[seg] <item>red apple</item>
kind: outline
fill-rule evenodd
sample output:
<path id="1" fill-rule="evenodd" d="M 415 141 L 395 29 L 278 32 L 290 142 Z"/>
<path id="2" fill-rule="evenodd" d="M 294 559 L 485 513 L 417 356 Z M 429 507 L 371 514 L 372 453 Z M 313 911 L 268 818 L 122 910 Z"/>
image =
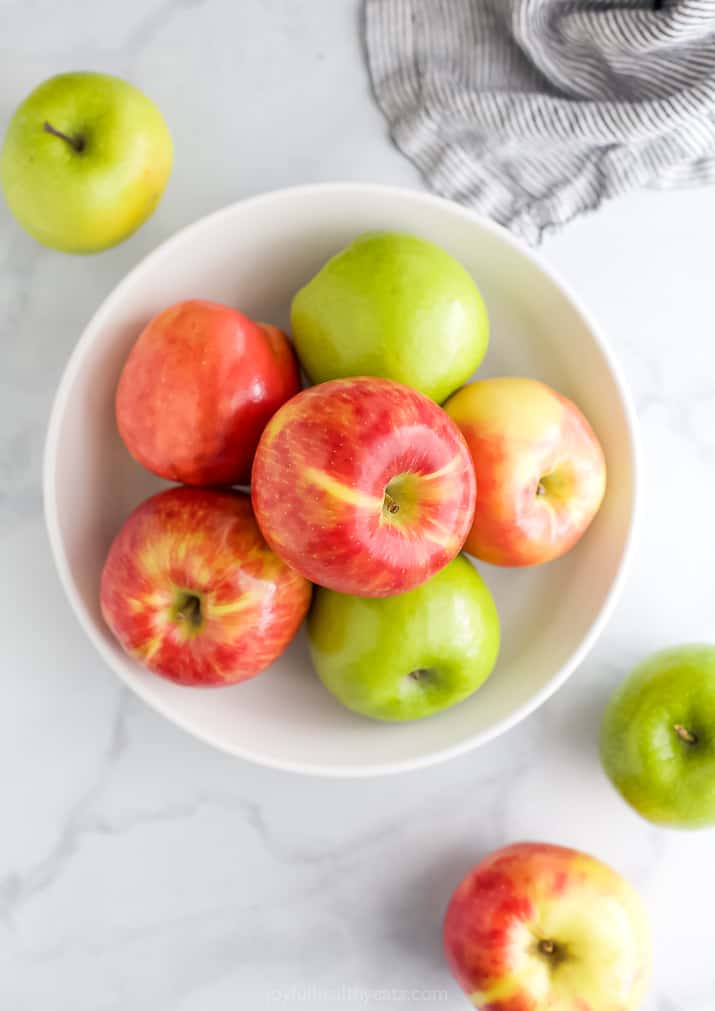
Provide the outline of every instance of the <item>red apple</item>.
<path id="1" fill-rule="evenodd" d="M 474 473 L 467 447 L 456 426 L 432 400 L 401 384 L 380 378 L 360 377 L 329 381 L 298 394 L 274 415 L 261 437 L 254 464 L 251 489 L 256 517 L 270 546 L 308 579 L 336 591 L 367 597 L 382 597 L 409 590 L 427 580 L 459 552 L 472 521 L 476 491 Z"/>
<path id="2" fill-rule="evenodd" d="M 284 334 L 274 326 L 254 322 L 235 309 L 212 302 L 195 300 L 178 303 L 155 317 L 140 334 L 123 369 L 116 396 L 116 415 L 120 434 L 132 456 L 145 467 L 163 478 L 196 486 L 248 484 L 254 452 L 264 426 L 273 413 L 300 389 L 298 366 L 291 346 Z"/>
<path id="3" fill-rule="evenodd" d="M 125 651 L 152 671 L 184 685 L 215 685 L 236 683 L 255 676 L 279 656 L 292 640 L 309 607 L 311 585 L 272 552 L 258 530 L 248 496 L 239 493 L 182 488 L 167 489 L 144 502 L 128 517 L 111 546 L 102 574 L 101 603 L 103 617 Z"/>
<path id="4" fill-rule="evenodd" d="M 606 474 L 604 455 L 595 434 L 577 406 L 545 384 L 529 378 L 496 378 L 478 381 L 462 388 L 447 401 L 444 408 L 461 429 L 471 453 L 479 490 L 473 525 L 464 549 L 483 561 L 506 566 L 534 565 L 558 557 L 571 548 L 584 533 L 600 507 L 605 492 Z"/>
<path id="5" fill-rule="evenodd" d="M 447 910 L 444 927 L 445 952 L 451 969 L 474 1005 L 484 1011 L 633 1011 L 640 1006 L 648 980 L 651 957 L 651 935 L 646 915 L 637 893 L 618 873 L 594 858 L 578 851 L 548 844 L 521 843 L 494 852 L 468 874 L 455 891 Z"/>

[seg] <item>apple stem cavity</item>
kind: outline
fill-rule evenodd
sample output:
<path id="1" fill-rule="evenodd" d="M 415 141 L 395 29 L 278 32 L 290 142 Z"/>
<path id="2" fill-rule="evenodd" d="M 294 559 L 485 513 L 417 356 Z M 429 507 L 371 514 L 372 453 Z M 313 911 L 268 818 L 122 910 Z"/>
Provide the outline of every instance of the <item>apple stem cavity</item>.
<path id="1" fill-rule="evenodd" d="M 431 676 L 432 672 L 430 669 L 424 668 L 420 668 L 412 671 L 407 674 L 407 678 L 418 683 L 425 681 Z"/>
<path id="2" fill-rule="evenodd" d="M 538 941 L 536 945 L 536 950 L 538 954 L 545 957 L 548 961 L 549 969 L 556 970 L 558 966 L 566 960 L 568 955 L 567 950 L 563 945 L 557 943 L 550 939 L 546 938 Z"/>
<path id="3" fill-rule="evenodd" d="M 544 496 L 546 493 L 546 489 L 543 483 L 540 481 L 537 486 L 536 491 L 536 496 Z"/>
<path id="4" fill-rule="evenodd" d="M 686 727 L 681 724 L 675 724 L 673 728 L 679 739 L 689 745 L 694 745 L 698 743 L 698 739 L 696 735 L 690 732 Z"/>
<path id="5" fill-rule="evenodd" d="M 177 611 L 177 615 L 194 627 L 198 627 L 201 622 L 201 602 L 198 596 L 187 594 L 186 599 Z"/>
<path id="6" fill-rule="evenodd" d="M 45 121 L 42 128 L 45 132 L 63 140 L 71 146 L 75 152 L 80 153 L 84 150 L 85 144 L 84 138 L 80 136 L 70 136 L 54 128 L 49 122 Z"/>
<path id="7" fill-rule="evenodd" d="M 385 492 L 384 499 L 384 507 L 389 514 L 394 515 L 398 513 L 400 509 L 399 503 L 393 499 L 391 495 L 387 492 Z"/>

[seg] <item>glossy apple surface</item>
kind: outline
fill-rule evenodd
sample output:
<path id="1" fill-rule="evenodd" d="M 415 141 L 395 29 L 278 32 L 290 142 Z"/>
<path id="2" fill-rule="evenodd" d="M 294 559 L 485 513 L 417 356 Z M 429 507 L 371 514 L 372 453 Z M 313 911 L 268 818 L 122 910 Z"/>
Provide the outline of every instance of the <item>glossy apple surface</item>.
<path id="1" fill-rule="evenodd" d="M 687 645 L 660 651 L 639 664 L 615 692 L 607 707 L 601 729 L 601 756 L 606 773 L 625 799 L 644 817 L 653 822 L 678 828 L 702 828 L 715 825 L 715 647 L 708 645 Z"/>
<path id="2" fill-rule="evenodd" d="M 260 533 L 247 495 L 182 487 L 161 492 L 141 504 L 125 522 L 113 542 L 102 572 L 101 603 L 103 617 L 125 651 L 153 672 L 183 685 L 223 685 L 241 682 L 259 673 L 281 654 L 293 638 L 308 609 L 312 587 L 270 550 Z"/>
<path id="3" fill-rule="evenodd" d="M 146 95 L 122 79 L 100 73 L 78 72 L 61 74 L 42 83 L 18 107 L 8 127 L 0 159 L 0 178 L 9 208 L 22 226 L 42 244 L 69 252 L 88 253 L 111 247 L 135 231 L 156 208 L 171 172 L 173 153 L 170 132 L 158 108 Z"/>
<path id="4" fill-rule="evenodd" d="M 484 1011 L 638 1011 L 650 976 L 651 940 L 649 925 L 640 898 L 628 882 L 608 866 L 582 852 L 548 844 L 521 843 L 494 852 L 468 874 L 453 894 L 445 917 L 444 944 L 449 966 L 474 1005 Z"/>
<path id="5" fill-rule="evenodd" d="M 281 557 L 311 581 L 343 593 L 380 598 L 414 588 L 437 572 L 459 552 L 472 520 L 476 492 L 474 474 L 467 447 L 456 425 L 433 401 L 406 386 L 383 379 L 359 377 L 320 384 L 297 395 L 274 415 L 261 436 L 253 467 L 252 494 L 255 513 L 267 541 Z"/>
<path id="6" fill-rule="evenodd" d="M 264 426 L 274 412 L 300 389 L 298 366 L 288 339 L 276 327 L 254 322 L 234 308 L 207 301 L 189 299 L 163 311 L 146 326 L 132 348 L 121 375 L 116 398 L 116 415 L 120 434 L 130 453 L 145 467 L 163 478 L 196 486 L 249 484 L 254 453 Z"/>
<path id="7" fill-rule="evenodd" d="M 489 329 L 485 304 L 472 278 L 458 261 L 434 243 L 405 233 L 374 232 L 360 236 L 330 260 L 295 296 L 291 308 L 292 332 L 301 363 L 314 382 L 359 375 L 380 376 L 404 383 L 441 402 L 462 384 L 480 364 L 487 350 Z"/>
<path id="8" fill-rule="evenodd" d="M 383 599 L 352 596 L 318 588 L 307 625 L 313 664 L 322 682 L 343 704 L 354 711 L 379 720 L 404 721 L 425 717 L 455 704 L 472 694 L 487 679 L 495 664 L 499 647 L 499 621 L 494 601 L 481 576 L 465 558 L 459 555 L 429 580 L 413 590 Z"/>
<path id="9" fill-rule="evenodd" d="M 545 562 L 564 554 L 580 539 L 596 514 L 606 491 L 606 467 L 602 449 L 589 423 L 575 405 L 547 385 L 531 378 L 507 377 L 477 381 L 462 388 L 444 406 L 463 433 L 472 455 L 479 492 L 473 524 L 464 549 L 479 559 L 501 566 L 527 566 Z"/>

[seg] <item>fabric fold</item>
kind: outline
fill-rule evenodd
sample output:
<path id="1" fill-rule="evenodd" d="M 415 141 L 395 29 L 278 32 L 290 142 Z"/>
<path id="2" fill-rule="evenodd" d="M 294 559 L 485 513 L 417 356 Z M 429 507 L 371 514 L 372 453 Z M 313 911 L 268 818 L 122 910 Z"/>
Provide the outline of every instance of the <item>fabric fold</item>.
<path id="1" fill-rule="evenodd" d="M 602 201 L 640 187 L 666 188 L 711 183 L 715 178 L 715 0 L 620 0 L 365 0 L 365 35 L 369 68 L 375 95 L 388 121 L 394 142 L 415 163 L 433 190 L 491 216 L 534 244 L 543 234 L 600 205 Z"/>

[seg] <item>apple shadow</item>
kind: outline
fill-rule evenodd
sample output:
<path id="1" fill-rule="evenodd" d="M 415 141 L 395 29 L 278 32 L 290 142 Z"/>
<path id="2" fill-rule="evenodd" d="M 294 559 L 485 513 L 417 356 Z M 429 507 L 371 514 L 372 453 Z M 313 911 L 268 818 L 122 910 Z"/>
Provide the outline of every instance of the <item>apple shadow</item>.
<path id="1" fill-rule="evenodd" d="M 610 664 L 599 664 L 595 662 L 581 668 L 556 696 L 547 702 L 542 711 L 544 724 L 550 737 L 558 742 L 558 749 L 580 758 L 598 756 L 601 723 L 608 702 L 617 686 L 625 676 L 627 670 Z"/>
<path id="2" fill-rule="evenodd" d="M 388 899 L 385 920 L 391 941 L 403 955 L 424 967 L 426 974 L 448 973 L 442 946 L 442 930 L 445 913 L 452 894 L 464 876 L 494 848 L 493 840 L 478 841 L 472 846 L 462 845 L 452 851 L 445 851 L 437 861 L 417 869 L 408 877 L 399 879 L 399 893 Z"/>

